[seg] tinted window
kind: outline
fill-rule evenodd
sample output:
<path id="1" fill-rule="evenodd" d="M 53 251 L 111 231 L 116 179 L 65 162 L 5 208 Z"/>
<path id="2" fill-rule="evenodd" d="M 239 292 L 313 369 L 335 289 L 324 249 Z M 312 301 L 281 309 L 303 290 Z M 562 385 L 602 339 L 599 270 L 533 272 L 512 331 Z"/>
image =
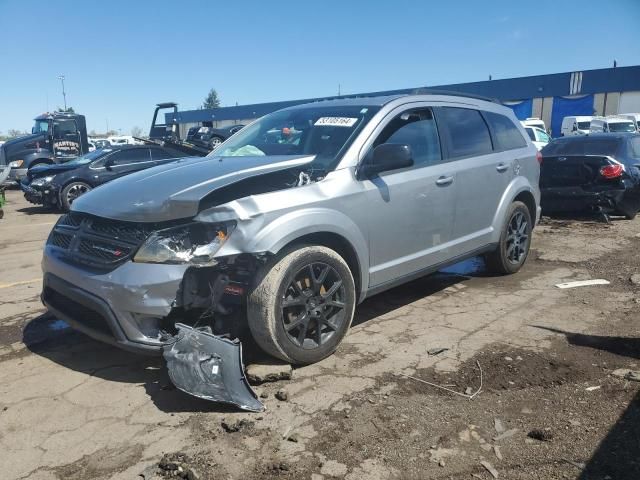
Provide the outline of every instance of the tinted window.
<path id="1" fill-rule="evenodd" d="M 150 160 L 149 149 L 143 148 L 138 149 L 129 149 L 121 151 L 115 153 L 109 157 L 113 162 L 114 165 L 120 165 Z"/>
<path id="2" fill-rule="evenodd" d="M 452 158 L 458 158 L 470 156 L 483 155 L 492 152 L 492 146 L 491 139 L 488 128 L 479 111 L 470 109 L 446 107 L 440 109 L 442 118 L 446 124 L 447 128 L 446 133 L 450 149 L 450 154 Z"/>
<path id="3" fill-rule="evenodd" d="M 56 121 L 54 124 L 54 137 L 58 138 L 68 134 L 75 134 L 77 130 L 76 131 L 76 126 L 75 121 L 71 120 Z"/>
<path id="4" fill-rule="evenodd" d="M 544 147 L 541 151 L 543 155 L 551 156 L 556 155 L 615 155 L 618 149 L 619 140 L 614 138 L 597 138 L 590 136 L 588 137 L 570 137 L 566 139 L 561 139 L 555 140 Z"/>
<path id="5" fill-rule="evenodd" d="M 501 151 L 506 150 L 521 148 L 527 145 L 525 140 L 518 129 L 510 119 L 503 115 L 490 112 L 483 112 L 484 115 L 491 129 L 493 137 L 495 150 Z"/>
<path id="6" fill-rule="evenodd" d="M 526 131 L 532 141 L 536 141 L 536 138 L 535 133 L 533 128 L 525 128 Z"/>
<path id="7" fill-rule="evenodd" d="M 151 151 L 152 159 L 155 160 L 160 160 L 164 159 L 177 158 L 181 156 L 179 153 L 172 151 L 157 149 L 152 148 Z"/>
<path id="8" fill-rule="evenodd" d="M 629 149 L 629 156 L 635 160 L 640 160 L 640 136 L 633 136 L 635 137 L 629 139 L 628 143 Z"/>
<path id="9" fill-rule="evenodd" d="M 385 143 L 410 145 L 415 165 L 420 165 L 437 163 L 442 159 L 437 129 L 432 112 L 428 109 L 422 109 L 403 113 L 395 118 L 387 125 L 374 144 L 374 147 Z"/>

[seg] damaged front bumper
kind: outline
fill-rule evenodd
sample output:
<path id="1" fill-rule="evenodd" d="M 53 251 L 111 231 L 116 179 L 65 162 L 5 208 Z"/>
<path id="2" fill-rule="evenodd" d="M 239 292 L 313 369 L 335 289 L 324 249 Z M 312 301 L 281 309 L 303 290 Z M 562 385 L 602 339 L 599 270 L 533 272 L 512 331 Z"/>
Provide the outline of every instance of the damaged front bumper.
<path id="1" fill-rule="evenodd" d="M 202 399 L 234 405 L 244 410 L 255 412 L 263 411 L 264 407 L 250 386 L 244 374 L 241 343 L 214 335 L 208 331 L 193 328 L 177 322 L 178 333 L 164 346 L 163 353 L 172 383 L 180 390 Z"/>
<path id="2" fill-rule="evenodd" d="M 89 272 L 84 268 L 71 264 L 59 258 L 60 254 L 47 245 L 43 257 L 42 266 L 44 274 L 42 300 L 46 307 L 73 327 L 96 339 L 134 352 L 160 354 L 163 343 L 161 332 L 164 326 L 162 320 L 170 314 L 186 270 L 187 265 L 161 265 L 127 262 L 110 272 Z"/>

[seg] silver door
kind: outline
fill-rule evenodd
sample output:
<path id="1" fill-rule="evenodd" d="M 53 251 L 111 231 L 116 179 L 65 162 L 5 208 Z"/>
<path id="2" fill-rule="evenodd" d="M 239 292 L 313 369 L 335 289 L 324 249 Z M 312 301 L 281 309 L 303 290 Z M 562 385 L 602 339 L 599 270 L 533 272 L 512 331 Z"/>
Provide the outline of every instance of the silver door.
<path id="1" fill-rule="evenodd" d="M 454 169 L 451 164 L 442 163 L 437 130 L 431 110 L 427 108 L 414 108 L 398 114 L 388 122 L 371 147 L 381 143 L 395 143 L 408 144 L 412 149 L 415 165 L 410 168 L 382 173 L 377 177 L 364 181 L 368 203 L 370 258 L 370 287 L 379 286 L 441 262 L 449 256 L 447 243 L 451 240 L 454 219 L 456 182 Z"/>

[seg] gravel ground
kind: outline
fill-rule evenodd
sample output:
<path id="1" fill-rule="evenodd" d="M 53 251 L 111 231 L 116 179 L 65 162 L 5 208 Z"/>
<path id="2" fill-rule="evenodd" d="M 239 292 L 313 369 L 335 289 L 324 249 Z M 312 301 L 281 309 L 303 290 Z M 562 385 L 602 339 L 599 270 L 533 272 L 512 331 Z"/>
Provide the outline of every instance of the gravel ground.
<path id="1" fill-rule="evenodd" d="M 171 386 L 161 359 L 140 357 L 94 342 L 46 314 L 39 303 L 41 247 L 58 214 L 29 206 L 17 191 L 9 191 L 5 219 L 0 221 L 0 252 L 3 268 L 0 287 L 0 457 L 3 479 L 167 478 L 234 479 L 492 479 L 494 474 L 507 479 L 640 479 L 640 383 L 622 378 L 617 369 L 640 370 L 640 286 L 630 279 L 640 271 L 640 219 L 603 224 L 588 220 L 545 220 L 535 231 L 532 255 L 522 272 L 510 277 L 487 277 L 480 258 L 373 297 L 359 306 L 353 328 L 336 354 L 316 365 L 295 369 L 292 378 L 255 386 L 268 408 L 263 414 L 246 414 L 188 397 Z M 556 289 L 556 282 L 604 278 L 612 284 L 564 290 Z M 452 389 L 457 395 L 422 381 Z"/>

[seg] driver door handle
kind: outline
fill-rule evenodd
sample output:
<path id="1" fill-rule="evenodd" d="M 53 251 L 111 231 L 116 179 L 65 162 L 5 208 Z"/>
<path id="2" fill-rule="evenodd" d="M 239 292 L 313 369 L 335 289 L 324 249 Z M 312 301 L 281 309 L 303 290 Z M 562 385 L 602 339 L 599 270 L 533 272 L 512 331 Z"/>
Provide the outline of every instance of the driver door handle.
<path id="1" fill-rule="evenodd" d="M 503 163 L 499 163 L 496 167 L 496 170 L 499 172 L 505 172 L 509 167 L 508 165 Z"/>
<path id="2" fill-rule="evenodd" d="M 436 185 L 440 186 L 444 186 L 452 184 L 454 180 L 454 176 L 440 176 L 436 181 Z"/>

